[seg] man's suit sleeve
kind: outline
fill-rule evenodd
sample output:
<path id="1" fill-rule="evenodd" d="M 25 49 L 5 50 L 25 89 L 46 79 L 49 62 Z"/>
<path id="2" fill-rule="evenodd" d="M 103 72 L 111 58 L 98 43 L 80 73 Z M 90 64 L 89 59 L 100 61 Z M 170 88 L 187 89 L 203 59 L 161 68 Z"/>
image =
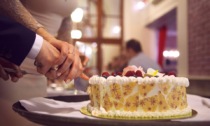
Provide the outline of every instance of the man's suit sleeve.
<path id="1" fill-rule="evenodd" d="M 37 34 L 28 29 L 20 24 L 9 19 L 5 17 L 0 16 L 0 56 L 17 65 L 20 65 L 25 58 L 28 54 L 32 47 L 34 43 L 36 35 Z"/>

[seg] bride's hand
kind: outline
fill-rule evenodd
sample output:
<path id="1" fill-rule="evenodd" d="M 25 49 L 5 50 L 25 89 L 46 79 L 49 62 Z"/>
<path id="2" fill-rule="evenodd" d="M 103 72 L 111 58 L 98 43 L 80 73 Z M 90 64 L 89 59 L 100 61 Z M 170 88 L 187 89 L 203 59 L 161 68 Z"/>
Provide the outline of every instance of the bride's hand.
<path id="1" fill-rule="evenodd" d="M 60 51 L 60 59 L 59 57 L 60 64 L 58 68 L 57 73 L 58 78 L 57 79 L 68 81 L 69 81 L 75 78 L 80 76 L 82 74 L 83 68 L 79 55 L 79 52 L 73 45 L 66 42 L 55 39 L 52 39 L 49 41 L 51 45 L 52 45 Z"/>

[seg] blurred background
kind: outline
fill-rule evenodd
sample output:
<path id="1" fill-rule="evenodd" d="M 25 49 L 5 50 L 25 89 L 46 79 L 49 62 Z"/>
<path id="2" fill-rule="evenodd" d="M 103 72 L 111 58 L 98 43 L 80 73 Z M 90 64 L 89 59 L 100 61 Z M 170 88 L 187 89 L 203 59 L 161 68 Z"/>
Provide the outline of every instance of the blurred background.
<path id="1" fill-rule="evenodd" d="M 77 0 L 77 8 L 71 13 L 72 27 L 70 34 L 73 39 L 73 42 L 79 50 L 83 57 L 87 57 L 89 61 L 84 72 L 90 77 L 93 75 L 100 75 L 103 71 L 112 72 L 118 72 L 128 65 L 129 58 L 126 55 L 126 42 L 131 39 L 137 39 L 141 44 L 144 54 L 157 63 L 161 68 L 163 73 L 173 72 L 178 76 L 187 77 L 190 81 L 190 86 L 188 89 L 188 93 L 210 97 L 210 49 L 210 38 L 209 34 L 210 30 L 210 14 L 209 10 L 210 6 L 210 0 Z M 65 93 L 63 89 L 70 89 L 74 88 L 74 83 L 77 82 L 82 84 L 81 88 L 85 89 L 88 82 L 81 79 L 79 80 L 73 81 L 69 84 L 59 82 L 59 85 L 55 84 L 49 85 L 48 92 L 48 96 L 61 95 L 65 95 L 69 94 L 69 90 Z M 74 94 L 78 94 L 77 90 L 74 90 Z"/>
<path id="2" fill-rule="evenodd" d="M 173 71 L 179 76 L 189 77 L 191 84 L 188 90 L 190 93 L 194 93 L 206 96 L 210 96 L 209 90 L 210 70 L 210 49 L 209 51 L 210 44 L 209 40 L 210 22 L 209 13 L 210 1 L 208 0 L 78 0 L 78 7 L 71 15 L 73 22 L 71 34 L 77 47 L 79 48 L 80 52 L 89 58 L 89 62 L 86 69 L 87 75 L 100 74 L 104 71 L 115 71 L 118 67 L 123 65 L 126 61 L 124 47 L 126 41 L 133 38 L 138 40 L 141 42 L 144 53 L 156 62 L 162 67 L 162 71 L 165 72 Z"/>

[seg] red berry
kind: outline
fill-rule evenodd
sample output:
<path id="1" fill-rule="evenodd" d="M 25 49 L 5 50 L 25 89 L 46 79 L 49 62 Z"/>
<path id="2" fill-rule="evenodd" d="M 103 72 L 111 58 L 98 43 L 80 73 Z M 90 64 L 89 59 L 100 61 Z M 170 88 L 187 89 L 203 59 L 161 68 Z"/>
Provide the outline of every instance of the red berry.
<path id="1" fill-rule="evenodd" d="M 127 74 L 126 72 L 125 76 L 130 77 L 131 76 L 135 76 L 135 72 L 133 71 L 127 71 Z"/>
<path id="2" fill-rule="evenodd" d="M 102 76 L 106 78 L 110 76 L 111 75 L 107 72 L 103 72 L 102 75 Z"/>
<path id="3" fill-rule="evenodd" d="M 138 77 L 143 77 L 142 72 L 139 70 L 137 70 L 135 74 L 137 78 Z"/>
<path id="4" fill-rule="evenodd" d="M 168 76 L 172 75 L 176 76 L 176 73 L 171 71 L 172 72 L 168 72 L 167 74 Z"/>
<path id="5" fill-rule="evenodd" d="M 117 75 L 122 76 L 122 72 L 117 72 Z"/>
<path id="6" fill-rule="evenodd" d="M 114 72 L 111 73 L 112 76 L 115 76 L 118 75 Z"/>

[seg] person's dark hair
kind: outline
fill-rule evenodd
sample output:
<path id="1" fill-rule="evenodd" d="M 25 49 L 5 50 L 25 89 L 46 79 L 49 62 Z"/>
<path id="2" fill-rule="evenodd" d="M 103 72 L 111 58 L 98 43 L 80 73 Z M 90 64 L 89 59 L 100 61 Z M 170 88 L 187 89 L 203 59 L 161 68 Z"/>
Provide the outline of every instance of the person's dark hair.
<path id="1" fill-rule="evenodd" d="M 126 43 L 126 47 L 127 49 L 131 48 L 132 49 L 137 53 L 142 52 L 142 50 L 141 43 L 138 41 L 134 39 L 130 39 L 132 40 L 128 40 Z"/>

